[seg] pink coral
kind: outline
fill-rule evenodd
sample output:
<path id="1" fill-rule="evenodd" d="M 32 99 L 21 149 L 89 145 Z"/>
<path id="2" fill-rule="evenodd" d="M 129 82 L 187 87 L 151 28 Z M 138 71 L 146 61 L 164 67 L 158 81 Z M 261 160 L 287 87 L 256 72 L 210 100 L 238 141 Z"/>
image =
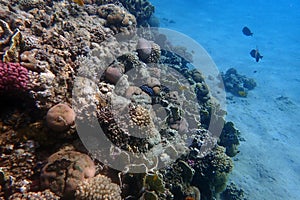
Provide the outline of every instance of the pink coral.
<path id="1" fill-rule="evenodd" d="M 28 89 L 28 84 L 29 80 L 28 71 L 25 67 L 22 66 L 18 63 L 5 63 L 1 61 L 0 62 L 0 92 L 15 90 L 19 90 L 23 91 Z"/>

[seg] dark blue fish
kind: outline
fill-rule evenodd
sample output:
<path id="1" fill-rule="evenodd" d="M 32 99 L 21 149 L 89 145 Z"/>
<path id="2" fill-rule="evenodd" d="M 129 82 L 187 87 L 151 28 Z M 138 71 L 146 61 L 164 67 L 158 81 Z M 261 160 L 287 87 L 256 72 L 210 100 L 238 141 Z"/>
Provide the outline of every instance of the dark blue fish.
<path id="1" fill-rule="evenodd" d="M 252 50 L 251 51 L 250 53 L 251 57 L 255 58 L 256 62 L 258 62 L 260 58 L 261 59 L 263 58 L 262 54 L 261 56 L 257 48 Z"/>
<path id="2" fill-rule="evenodd" d="M 141 87 L 140 85 L 140 89 L 146 93 L 150 96 L 154 96 L 155 94 L 153 90 L 153 89 L 146 85 L 142 85 Z"/>
<path id="3" fill-rule="evenodd" d="M 253 34 L 249 28 L 245 26 L 242 30 L 243 34 L 247 36 L 252 36 Z"/>

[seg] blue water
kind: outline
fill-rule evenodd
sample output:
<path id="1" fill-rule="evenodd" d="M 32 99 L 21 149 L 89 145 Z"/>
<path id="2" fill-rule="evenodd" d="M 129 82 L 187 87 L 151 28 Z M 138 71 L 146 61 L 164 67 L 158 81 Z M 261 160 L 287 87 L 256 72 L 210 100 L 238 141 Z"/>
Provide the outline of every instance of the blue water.
<path id="1" fill-rule="evenodd" d="M 249 95 L 246 99 L 234 97 L 234 104 L 232 101 L 227 103 L 228 114 L 227 119 L 232 120 L 241 131 L 246 141 L 241 143 L 240 147 L 241 153 L 235 157 L 235 168 L 231 176 L 231 180 L 244 189 L 249 199 L 300 199 L 299 187 L 300 183 L 300 72 L 300 1 L 294 0 L 279 1 L 255 0 L 233 1 L 227 0 L 212 0 L 208 1 L 192 0 L 188 1 L 176 0 L 151 0 L 152 4 L 156 7 L 155 15 L 160 19 L 160 27 L 172 29 L 187 35 L 202 45 L 211 56 L 220 71 L 224 71 L 231 67 L 235 67 L 240 73 L 255 79 L 258 85 Z M 257 47 L 264 58 L 258 63 L 250 56 L 249 52 Z M 252 38 L 242 34 L 243 26 L 248 26 L 254 34 Z"/>

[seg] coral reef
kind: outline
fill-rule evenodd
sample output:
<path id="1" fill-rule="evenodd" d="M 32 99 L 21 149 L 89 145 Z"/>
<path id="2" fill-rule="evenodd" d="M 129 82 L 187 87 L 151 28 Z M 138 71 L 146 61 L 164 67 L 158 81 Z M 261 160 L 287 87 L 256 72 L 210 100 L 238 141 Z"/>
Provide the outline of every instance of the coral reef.
<path id="1" fill-rule="evenodd" d="M 121 191 L 120 187 L 116 184 L 111 182 L 111 179 L 103 175 L 100 174 L 86 181 L 81 182 L 78 186 L 75 193 L 75 199 L 78 200 L 84 200 L 88 199 L 99 200 L 121 200 Z"/>
<path id="2" fill-rule="evenodd" d="M 241 97 L 247 97 L 248 93 L 249 90 L 253 90 L 256 86 L 256 83 L 254 79 L 246 77 L 246 76 L 238 74 L 237 70 L 233 68 L 231 68 L 227 70 L 225 74 L 223 72 L 221 75 L 223 79 L 225 88 L 226 90 L 236 96 Z"/>
<path id="3" fill-rule="evenodd" d="M 33 141 L 29 140 L 25 142 L 21 142 L 17 145 L 12 142 L 17 139 L 16 136 L 12 138 L 8 135 L 4 135 L 10 137 L 6 138 L 10 143 L 1 138 L 0 145 L 1 143 L 1 158 L 0 162 L 2 179 L 1 182 L 1 187 L 0 194 L 3 192 L 6 197 L 13 193 L 18 192 L 25 192 L 30 190 L 32 185 L 31 177 L 35 174 L 35 169 L 38 165 L 37 159 L 35 153 L 35 149 L 37 148 L 37 144 Z"/>
<path id="4" fill-rule="evenodd" d="M 94 163 L 90 158 L 90 157 L 82 153 L 71 150 L 61 150 L 51 155 L 47 160 L 47 163 L 41 171 L 41 183 L 43 188 L 48 188 L 57 195 L 62 196 L 70 196 L 74 195 L 75 190 L 80 182 L 90 178 L 94 177 L 96 170 Z"/>
<path id="5" fill-rule="evenodd" d="M 112 0 L 85 0 L 83 7 L 71 1 L 13 0 L 0 0 L 0 59 L 0 92 L 8 96 L 14 92 L 18 94 L 5 101 L 1 98 L 0 129 L 1 158 L 0 166 L 4 166 L 0 171 L 0 198 L 13 199 L 159 199 L 203 199 L 212 198 L 225 189 L 227 176 L 232 168 L 232 162 L 224 152 L 224 148 L 217 145 L 217 140 L 208 129 L 211 119 L 216 123 L 224 123 L 224 112 L 212 96 L 201 72 L 191 67 L 192 55 L 183 47 L 176 47 L 169 44 L 166 35 L 153 33 L 143 28 L 141 35 L 136 35 L 136 26 L 147 26 L 153 16 L 154 8 L 147 0 L 118 1 Z M 235 144 L 231 134 L 235 132 L 229 127 L 222 138 Z M 97 128 L 99 124 L 105 138 L 101 138 Z M 84 149 L 87 141 L 94 149 Z M 251 80 L 244 87 L 251 88 Z M 77 130 L 74 129 L 75 112 Z M 79 128 L 80 123 L 85 125 L 84 129 Z M 11 107 L 11 111 L 1 108 Z M 86 141 L 80 140 L 82 135 Z M 227 148 L 225 140 L 221 140 Z M 8 106 L 10 101 L 15 103 Z M 87 154 L 92 155 L 93 161 Z"/>
<path id="6" fill-rule="evenodd" d="M 247 199 L 244 194 L 244 191 L 236 186 L 233 182 L 230 182 L 229 186 L 228 184 L 225 190 L 221 195 L 222 200 L 223 199 L 230 200 L 245 200 Z"/>
<path id="7" fill-rule="evenodd" d="M 147 26 L 149 23 L 150 18 L 154 12 L 154 6 L 147 0 L 120 0 L 120 1 L 126 9 L 136 17 L 138 27 L 139 26 Z"/>
<path id="8" fill-rule="evenodd" d="M 212 152 L 200 160 L 196 160 L 194 165 L 195 173 L 192 183 L 200 189 L 202 195 L 211 198 L 218 195 L 220 193 L 225 190 L 228 174 L 232 171 L 233 167 L 233 163 L 231 159 L 225 153 L 225 147 L 217 146 Z"/>
<path id="9" fill-rule="evenodd" d="M 114 4 L 109 4 L 101 6 L 100 6 L 98 10 L 98 15 L 102 18 L 106 19 L 106 22 L 103 24 L 113 30 L 116 33 L 122 33 L 125 35 L 130 35 L 134 33 L 135 31 L 136 24 L 136 20 L 134 16 L 121 7 Z"/>

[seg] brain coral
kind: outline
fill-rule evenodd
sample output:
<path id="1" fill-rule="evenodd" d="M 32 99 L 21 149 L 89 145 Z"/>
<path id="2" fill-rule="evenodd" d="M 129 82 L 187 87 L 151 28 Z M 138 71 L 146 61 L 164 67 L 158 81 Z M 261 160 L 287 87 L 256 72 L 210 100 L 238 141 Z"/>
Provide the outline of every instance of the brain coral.
<path id="1" fill-rule="evenodd" d="M 121 200 L 121 191 L 120 187 L 116 184 L 111 182 L 111 179 L 103 175 L 100 174 L 86 181 L 81 182 L 78 186 L 75 195 L 75 199 L 78 200 L 85 200 L 89 199 L 98 200 Z"/>
<path id="2" fill-rule="evenodd" d="M 69 197 L 74 194 L 75 191 L 78 184 L 86 179 L 91 178 L 95 175 L 96 169 L 94 163 L 88 155 L 78 152 L 71 150 L 60 150 L 50 156 L 47 160 L 47 164 L 43 168 L 41 172 L 41 183 L 42 187 L 51 189 L 51 191 L 60 196 Z"/>
<path id="3" fill-rule="evenodd" d="M 28 89 L 28 83 L 29 79 L 28 75 L 28 71 L 26 68 L 22 66 L 18 63 L 5 63 L 1 61 L 0 62 L 0 92 L 15 90 L 19 90 L 23 91 Z"/>

